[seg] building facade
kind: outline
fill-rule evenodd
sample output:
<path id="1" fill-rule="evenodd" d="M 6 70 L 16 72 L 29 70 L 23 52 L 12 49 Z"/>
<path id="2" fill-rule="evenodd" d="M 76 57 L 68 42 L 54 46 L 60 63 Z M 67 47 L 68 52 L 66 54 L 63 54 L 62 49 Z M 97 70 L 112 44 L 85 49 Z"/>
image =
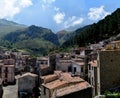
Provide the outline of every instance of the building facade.
<path id="1" fill-rule="evenodd" d="M 98 60 L 97 75 L 98 78 L 97 81 L 98 94 L 103 94 L 106 90 L 110 90 L 112 88 L 116 87 L 120 85 L 120 74 L 119 76 L 120 72 L 120 58 L 119 60 L 120 56 L 120 51 L 118 50 L 119 51 L 113 50 L 109 50 L 111 51 L 102 51 L 98 52 Z"/>

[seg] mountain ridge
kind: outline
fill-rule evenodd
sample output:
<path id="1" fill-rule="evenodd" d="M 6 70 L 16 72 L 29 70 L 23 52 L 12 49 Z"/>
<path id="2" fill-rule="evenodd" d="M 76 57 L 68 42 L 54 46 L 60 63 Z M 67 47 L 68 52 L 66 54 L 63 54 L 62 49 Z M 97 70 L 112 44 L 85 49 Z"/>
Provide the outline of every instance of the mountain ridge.
<path id="1" fill-rule="evenodd" d="M 38 54 L 47 54 L 51 48 L 59 45 L 59 42 L 56 34 L 54 34 L 51 30 L 46 28 L 40 27 L 33 25 L 32 25 L 27 28 L 23 30 L 18 30 L 5 35 L 2 40 L 9 42 L 13 45 L 12 46 L 16 47 L 18 49 L 23 49 L 27 50 L 31 53 L 33 53 L 37 55 Z"/>
<path id="2" fill-rule="evenodd" d="M 27 28 L 27 26 L 22 24 L 19 24 L 15 22 L 6 20 L 4 19 L 0 19 L 0 38 L 6 35 L 6 34 L 10 34 L 8 33 L 13 32 L 17 30 L 21 30 Z"/>
<path id="3" fill-rule="evenodd" d="M 40 51 L 40 54 L 46 54 L 50 51 L 48 50 L 54 50 L 56 46 L 57 47 L 62 48 L 64 49 L 73 46 L 86 46 L 89 44 L 93 44 L 98 42 L 109 38 L 115 36 L 120 33 L 120 18 L 119 20 L 120 14 L 120 8 L 117 9 L 117 10 L 110 15 L 106 16 L 105 18 L 101 20 L 96 23 L 94 23 L 90 25 L 85 26 L 81 28 L 81 27 L 75 30 L 70 32 L 71 31 L 62 30 L 55 34 L 50 29 L 37 26 L 33 25 L 29 26 L 30 27 L 26 27 L 23 29 L 19 29 L 15 31 L 10 32 L 6 34 L 2 37 L 3 42 L 6 41 L 8 42 L 6 43 L 10 43 L 9 45 L 13 44 L 12 45 L 12 47 L 14 46 L 17 48 L 22 48 L 29 51 L 33 53 L 39 53 Z M 12 25 L 16 25 L 16 23 L 12 22 L 14 23 L 9 23 Z M 3 21 L 4 23 L 4 20 Z M 26 44 L 28 45 L 25 45 Z"/>
<path id="4" fill-rule="evenodd" d="M 79 28 L 74 32 L 78 32 L 79 34 L 72 38 L 67 40 L 67 41 L 62 44 L 62 47 L 68 47 L 76 45 L 81 46 L 86 46 L 91 43 L 92 44 L 96 43 L 103 40 L 107 39 L 113 36 L 115 36 L 120 33 L 120 8 L 117 9 L 117 10 L 112 13 L 112 14 L 107 16 L 103 19 L 96 23 L 94 23 L 88 26 L 87 28 L 83 29 L 82 33 L 79 29 L 81 28 Z"/>

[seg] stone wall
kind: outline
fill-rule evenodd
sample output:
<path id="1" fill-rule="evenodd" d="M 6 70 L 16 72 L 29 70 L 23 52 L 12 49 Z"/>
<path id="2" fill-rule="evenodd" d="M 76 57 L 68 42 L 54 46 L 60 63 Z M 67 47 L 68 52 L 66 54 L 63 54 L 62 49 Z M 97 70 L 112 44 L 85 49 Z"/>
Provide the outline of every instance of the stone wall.
<path id="1" fill-rule="evenodd" d="M 0 98 L 2 98 L 3 94 L 3 88 L 1 83 L 0 85 Z"/>
<path id="2" fill-rule="evenodd" d="M 22 75 L 19 79 L 18 77 L 18 92 L 27 92 L 32 93 L 33 88 L 36 86 L 37 80 L 38 79 L 37 75 L 35 76 L 31 76 L 28 75 L 24 76 L 22 78 Z"/>
<path id="3" fill-rule="evenodd" d="M 109 90 L 109 89 L 117 86 L 120 85 L 120 51 L 102 51 L 99 53 L 100 65 L 100 82 L 101 92 L 102 94 L 105 90 Z"/>

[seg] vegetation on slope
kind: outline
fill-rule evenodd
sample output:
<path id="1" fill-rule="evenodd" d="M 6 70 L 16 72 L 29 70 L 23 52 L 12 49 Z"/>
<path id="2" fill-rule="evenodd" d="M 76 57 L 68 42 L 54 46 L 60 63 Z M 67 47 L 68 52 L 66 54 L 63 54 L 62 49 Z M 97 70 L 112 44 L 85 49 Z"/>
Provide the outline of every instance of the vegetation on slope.
<path id="1" fill-rule="evenodd" d="M 16 22 L 9 21 L 4 19 L 0 19 L 0 38 L 11 32 L 13 32 L 17 30 L 25 30 L 23 29 L 27 28 L 27 26 L 15 23 Z"/>
<path id="2" fill-rule="evenodd" d="M 6 35 L 6 37 L 5 35 L 3 39 L 4 43 L 8 42 L 10 43 L 6 46 L 9 48 L 8 45 L 11 44 L 10 45 L 11 47 L 10 48 L 14 48 L 27 50 L 29 52 L 33 55 L 45 55 L 49 52 L 49 48 L 50 50 L 51 48 L 56 46 L 60 44 L 59 43 L 56 35 L 50 30 L 45 28 L 39 27 L 33 25 L 23 30 L 18 30 L 14 32 L 12 32 Z"/>
<path id="3" fill-rule="evenodd" d="M 97 23 L 95 23 L 91 25 L 88 26 L 88 27 L 81 31 L 82 30 L 76 29 L 78 30 L 74 31 L 80 33 L 74 37 L 71 38 L 64 43 L 63 43 L 62 47 L 65 47 L 63 48 L 75 45 L 84 46 L 89 44 L 90 43 L 96 43 L 105 39 L 107 39 L 120 33 L 120 8 L 118 8 L 115 12 L 110 15 L 106 16 L 105 19 L 101 20 Z"/>

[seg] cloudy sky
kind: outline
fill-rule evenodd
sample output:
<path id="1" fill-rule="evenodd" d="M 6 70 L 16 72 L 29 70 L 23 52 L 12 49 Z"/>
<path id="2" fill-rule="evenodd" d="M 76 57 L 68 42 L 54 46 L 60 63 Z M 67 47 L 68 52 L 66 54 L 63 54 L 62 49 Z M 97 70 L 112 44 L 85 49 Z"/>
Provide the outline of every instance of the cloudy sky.
<path id="1" fill-rule="evenodd" d="M 35 25 L 45 27 L 50 29 L 55 32 L 56 32 L 65 28 L 77 26 L 82 26 L 95 22 L 99 21 L 99 20 L 104 18 L 106 15 L 110 14 L 116 10 L 118 8 L 120 8 L 120 0 L 0 0 L 0 19 L 4 19 L 11 20 L 17 22 L 21 24 L 30 25 Z"/>

